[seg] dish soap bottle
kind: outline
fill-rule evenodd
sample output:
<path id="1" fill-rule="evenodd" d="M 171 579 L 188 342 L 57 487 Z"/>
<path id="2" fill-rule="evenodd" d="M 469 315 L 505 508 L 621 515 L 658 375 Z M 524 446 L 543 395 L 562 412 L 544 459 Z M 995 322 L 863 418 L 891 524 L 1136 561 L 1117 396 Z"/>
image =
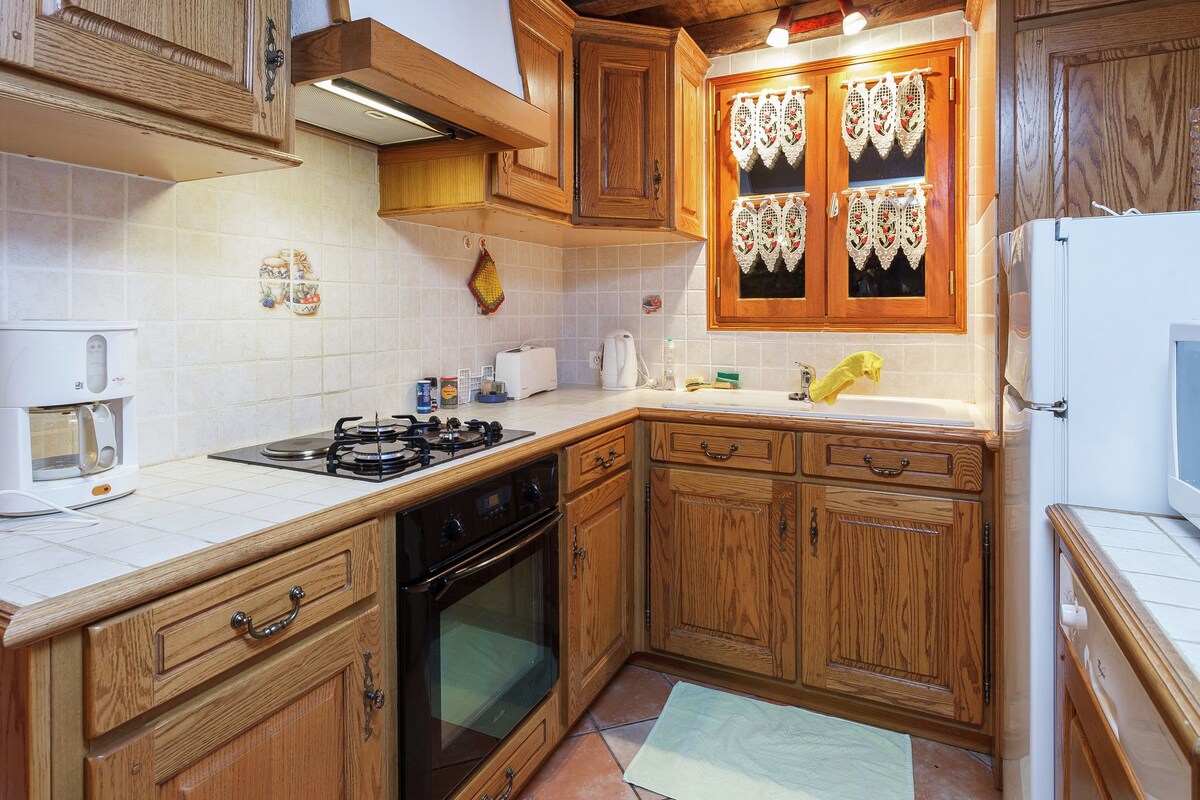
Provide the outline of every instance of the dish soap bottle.
<path id="1" fill-rule="evenodd" d="M 675 374 L 675 344 L 672 338 L 667 338 L 664 345 L 663 362 L 663 376 L 662 389 L 669 391 L 675 391 L 676 387 Z"/>

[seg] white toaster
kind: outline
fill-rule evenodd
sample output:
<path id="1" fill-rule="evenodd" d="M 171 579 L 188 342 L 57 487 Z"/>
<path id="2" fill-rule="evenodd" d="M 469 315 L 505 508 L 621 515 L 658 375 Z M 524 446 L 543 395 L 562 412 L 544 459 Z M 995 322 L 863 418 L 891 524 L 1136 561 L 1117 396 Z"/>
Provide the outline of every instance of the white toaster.
<path id="1" fill-rule="evenodd" d="M 517 349 L 497 353 L 495 361 L 495 380 L 504 382 L 509 399 L 519 400 L 540 392 L 556 389 L 558 384 L 557 373 L 556 350 L 550 347 L 533 347 L 525 345 Z"/>

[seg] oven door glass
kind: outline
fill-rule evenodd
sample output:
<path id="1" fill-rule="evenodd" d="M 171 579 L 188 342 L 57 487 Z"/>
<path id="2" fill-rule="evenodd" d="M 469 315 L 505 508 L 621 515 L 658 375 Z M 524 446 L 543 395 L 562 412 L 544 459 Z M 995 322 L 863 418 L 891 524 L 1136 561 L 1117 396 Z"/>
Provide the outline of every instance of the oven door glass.
<path id="1" fill-rule="evenodd" d="M 402 755 L 406 798 L 443 799 L 548 695 L 558 677 L 554 544 L 559 515 L 506 538 L 434 579 L 423 591 L 406 590 L 401 597 L 414 624 L 401 637 L 402 652 L 411 666 L 416 649 L 424 649 L 425 661 L 417 675 L 407 674 Z M 424 633 L 414 612 L 426 622 Z"/>

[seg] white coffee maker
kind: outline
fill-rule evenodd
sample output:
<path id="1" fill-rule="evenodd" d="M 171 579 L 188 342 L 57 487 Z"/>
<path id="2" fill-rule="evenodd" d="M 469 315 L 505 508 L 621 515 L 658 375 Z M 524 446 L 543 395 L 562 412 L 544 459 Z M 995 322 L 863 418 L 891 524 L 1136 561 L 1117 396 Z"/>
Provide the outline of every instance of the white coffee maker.
<path id="1" fill-rule="evenodd" d="M 77 508 L 128 494 L 136 488 L 138 475 L 134 393 L 137 324 L 132 322 L 31 321 L 27 322 L 0 322 L 0 517 L 51 513 L 55 506 Z"/>

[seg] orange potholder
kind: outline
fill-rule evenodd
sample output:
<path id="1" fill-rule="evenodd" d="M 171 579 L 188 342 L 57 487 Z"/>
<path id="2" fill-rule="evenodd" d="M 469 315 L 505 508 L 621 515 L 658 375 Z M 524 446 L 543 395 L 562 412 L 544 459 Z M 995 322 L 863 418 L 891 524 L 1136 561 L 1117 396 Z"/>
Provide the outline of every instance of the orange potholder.
<path id="1" fill-rule="evenodd" d="M 486 315 L 495 312 L 503 302 L 505 298 L 495 262 L 485 248 L 481 248 L 477 264 L 468 281 L 468 287 L 479 305 L 482 313 Z"/>

